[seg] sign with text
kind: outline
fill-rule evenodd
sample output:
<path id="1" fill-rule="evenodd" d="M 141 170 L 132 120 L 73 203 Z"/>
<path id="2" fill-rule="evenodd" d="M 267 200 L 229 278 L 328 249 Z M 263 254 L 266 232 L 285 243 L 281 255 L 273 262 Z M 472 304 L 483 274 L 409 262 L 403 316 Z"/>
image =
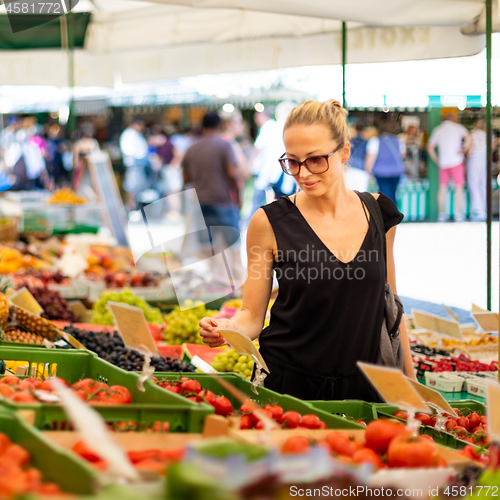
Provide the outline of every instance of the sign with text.
<path id="1" fill-rule="evenodd" d="M 218 329 L 217 331 L 221 334 L 228 343 L 239 353 L 245 355 L 249 355 L 255 357 L 263 368 L 269 373 L 270 372 L 262 356 L 253 343 L 249 338 L 240 332 L 236 330 L 232 329 Z"/>
<path id="2" fill-rule="evenodd" d="M 148 352 L 152 355 L 157 355 L 158 351 L 142 309 L 137 307 L 126 304 L 109 301 L 108 306 L 114 317 L 118 329 L 124 340 L 126 346 L 132 349 L 144 352 Z"/>
<path id="3" fill-rule="evenodd" d="M 459 323 L 456 321 L 443 318 L 436 315 L 430 314 L 415 310 L 412 310 L 415 324 L 417 328 L 421 328 L 431 332 L 449 336 L 459 340 L 463 341 L 464 339 Z"/>
<path id="4" fill-rule="evenodd" d="M 361 362 L 357 362 L 358 366 L 386 402 L 399 407 L 408 407 L 412 408 L 416 411 L 430 412 L 429 408 L 424 400 L 416 390 L 400 369 L 370 364 Z"/>
<path id="5" fill-rule="evenodd" d="M 13 304 L 34 314 L 38 315 L 44 312 L 43 308 L 39 304 L 33 296 L 27 289 L 23 287 L 16 293 L 10 296 L 9 301 Z"/>
<path id="6" fill-rule="evenodd" d="M 472 315 L 479 325 L 484 332 L 499 332 L 499 317 L 498 313 L 488 312 L 471 312 Z"/>
<path id="7" fill-rule="evenodd" d="M 409 382 L 415 389 L 425 402 L 431 406 L 436 407 L 444 413 L 448 413 L 452 415 L 457 416 L 452 408 L 439 392 L 435 390 L 423 385 L 412 379 L 408 378 Z"/>
<path id="8" fill-rule="evenodd" d="M 500 384 L 496 382 L 492 381 L 488 381 L 486 386 L 487 396 L 487 404 L 488 426 L 488 431 L 497 438 L 500 439 Z"/>

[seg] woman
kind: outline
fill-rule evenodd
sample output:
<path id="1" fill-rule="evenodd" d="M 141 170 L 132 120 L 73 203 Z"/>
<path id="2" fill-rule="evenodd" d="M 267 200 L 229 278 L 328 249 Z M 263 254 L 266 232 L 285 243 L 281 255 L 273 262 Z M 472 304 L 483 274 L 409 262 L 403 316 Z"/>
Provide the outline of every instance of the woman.
<path id="1" fill-rule="evenodd" d="M 214 348 L 225 343 L 216 328 L 235 328 L 253 340 L 260 335 L 260 351 L 271 371 L 264 383 L 267 388 L 304 399 L 361 399 L 367 401 L 378 401 L 378 396 L 355 364 L 358 360 L 375 363 L 379 346 L 384 304 L 383 292 L 385 283 L 383 245 L 375 224 L 357 193 L 346 188 L 343 165 L 349 160 L 350 148 L 345 112 L 337 101 L 331 100 L 323 103 L 309 101 L 295 108 L 287 118 L 284 131 L 285 155 L 279 160 L 285 172 L 292 175 L 302 191 L 290 198 L 284 197 L 258 210 L 251 219 L 247 234 L 248 274 L 244 289 L 242 310 L 231 320 L 204 318 L 200 321 L 200 333 L 204 341 Z M 395 227 L 402 219 L 402 215 L 387 197 L 381 194 L 376 197 L 382 212 L 387 233 L 387 279 L 395 291 L 395 275 L 393 253 Z M 273 269 L 279 281 L 279 293 L 271 312 L 270 325 L 262 331 L 265 314 L 271 291 Z M 405 374 L 414 378 L 407 333 L 401 324 Z"/>
<path id="2" fill-rule="evenodd" d="M 375 176 L 380 192 L 386 195 L 396 204 L 396 192 L 401 176 L 405 173 L 405 169 L 403 161 L 406 153 L 405 145 L 399 142 L 396 135 L 393 132 L 391 124 L 388 120 L 382 120 L 378 126 L 379 136 L 373 137 L 368 141 L 365 162 L 365 168 L 367 172 L 371 173 Z"/>
<path id="3" fill-rule="evenodd" d="M 470 197 L 471 212 L 470 219 L 474 221 L 482 221 L 486 220 L 487 211 L 486 200 L 487 173 L 486 156 L 486 122 L 484 118 L 479 118 L 471 134 L 472 142 L 471 146 L 467 152 L 467 184 Z"/>

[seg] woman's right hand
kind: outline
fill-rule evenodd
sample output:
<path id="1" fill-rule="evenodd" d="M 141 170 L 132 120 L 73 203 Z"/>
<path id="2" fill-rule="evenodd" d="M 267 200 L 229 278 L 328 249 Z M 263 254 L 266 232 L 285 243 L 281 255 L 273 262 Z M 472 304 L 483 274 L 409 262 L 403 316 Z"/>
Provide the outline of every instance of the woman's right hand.
<path id="1" fill-rule="evenodd" d="M 217 330 L 218 328 L 223 329 L 228 328 L 233 329 L 237 329 L 237 325 L 235 321 L 227 319 L 217 319 L 209 317 L 205 317 L 200 320 L 199 324 L 201 328 L 199 333 L 204 343 L 208 344 L 211 348 L 227 345 L 227 343 Z"/>

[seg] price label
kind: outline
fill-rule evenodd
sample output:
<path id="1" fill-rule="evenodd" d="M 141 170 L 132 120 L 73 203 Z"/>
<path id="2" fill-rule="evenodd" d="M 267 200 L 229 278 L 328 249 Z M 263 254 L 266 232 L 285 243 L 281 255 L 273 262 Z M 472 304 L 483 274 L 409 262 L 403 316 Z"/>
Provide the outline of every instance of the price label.
<path id="1" fill-rule="evenodd" d="M 8 299 L 13 304 L 34 314 L 38 315 L 44 312 L 43 308 L 41 307 L 30 292 L 24 287 Z"/>
<path id="2" fill-rule="evenodd" d="M 68 302 L 68 305 L 73 313 L 75 314 L 81 323 L 90 323 L 91 317 L 91 313 L 80 300 L 75 300 L 77 301 Z"/>
<path id="3" fill-rule="evenodd" d="M 397 406 L 410 407 L 417 411 L 429 413 L 430 410 L 426 403 L 410 382 L 400 369 L 359 362 L 357 364 L 361 370 L 386 402 Z"/>
<path id="4" fill-rule="evenodd" d="M 495 313 L 487 311 L 488 312 L 471 312 L 472 315 L 479 325 L 484 332 L 499 332 L 499 314 Z"/>
<path id="5" fill-rule="evenodd" d="M 471 311 L 474 312 L 487 312 L 486 310 L 477 305 L 473 303 L 472 302 L 472 306 Z"/>
<path id="6" fill-rule="evenodd" d="M 443 304 L 444 307 L 447 312 L 456 322 L 460 322 L 459 318 L 458 317 L 454 311 L 449 307 Z"/>
<path id="7" fill-rule="evenodd" d="M 427 403 L 431 406 L 436 407 L 444 413 L 448 413 L 452 415 L 457 416 L 452 408 L 439 392 L 435 390 L 421 384 L 414 380 L 407 378 L 410 383 L 426 403 Z"/>
<path id="8" fill-rule="evenodd" d="M 489 379 L 486 386 L 487 398 L 488 431 L 498 439 L 500 439 L 500 384 Z"/>
<path id="9" fill-rule="evenodd" d="M 144 311 L 140 308 L 126 304 L 109 301 L 108 306 L 114 317 L 118 329 L 124 340 L 125 345 L 132 349 L 148 353 L 152 355 L 158 355 L 158 350 L 156 344 L 153 338 L 147 322 L 144 316 Z"/>
<path id="10" fill-rule="evenodd" d="M 262 367 L 269 373 L 270 372 L 263 358 L 260 353 L 256 348 L 252 341 L 245 335 L 238 331 L 233 329 L 219 329 L 217 330 L 224 338 L 238 353 L 255 357 Z"/>
<path id="11" fill-rule="evenodd" d="M 442 318 L 436 315 L 430 314 L 415 310 L 412 311 L 416 326 L 431 332 L 448 336 L 463 341 L 464 339 L 462 331 L 460 327 L 459 322 Z"/>

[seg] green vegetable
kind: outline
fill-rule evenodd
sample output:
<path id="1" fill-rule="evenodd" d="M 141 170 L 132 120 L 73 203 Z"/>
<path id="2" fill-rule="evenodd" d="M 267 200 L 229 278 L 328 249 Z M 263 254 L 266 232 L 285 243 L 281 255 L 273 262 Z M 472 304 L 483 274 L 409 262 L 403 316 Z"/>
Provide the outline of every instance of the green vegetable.
<path id="1" fill-rule="evenodd" d="M 199 453 L 219 459 L 224 459 L 232 455 L 244 455 L 249 462 L 255 461 L 263 458 L 267 456 L 268 452 L 266 449 L 260 446 L 229 439 L 219 439 L 215 440 L 209 441 L 198 446 L 196 448 Z"/>

